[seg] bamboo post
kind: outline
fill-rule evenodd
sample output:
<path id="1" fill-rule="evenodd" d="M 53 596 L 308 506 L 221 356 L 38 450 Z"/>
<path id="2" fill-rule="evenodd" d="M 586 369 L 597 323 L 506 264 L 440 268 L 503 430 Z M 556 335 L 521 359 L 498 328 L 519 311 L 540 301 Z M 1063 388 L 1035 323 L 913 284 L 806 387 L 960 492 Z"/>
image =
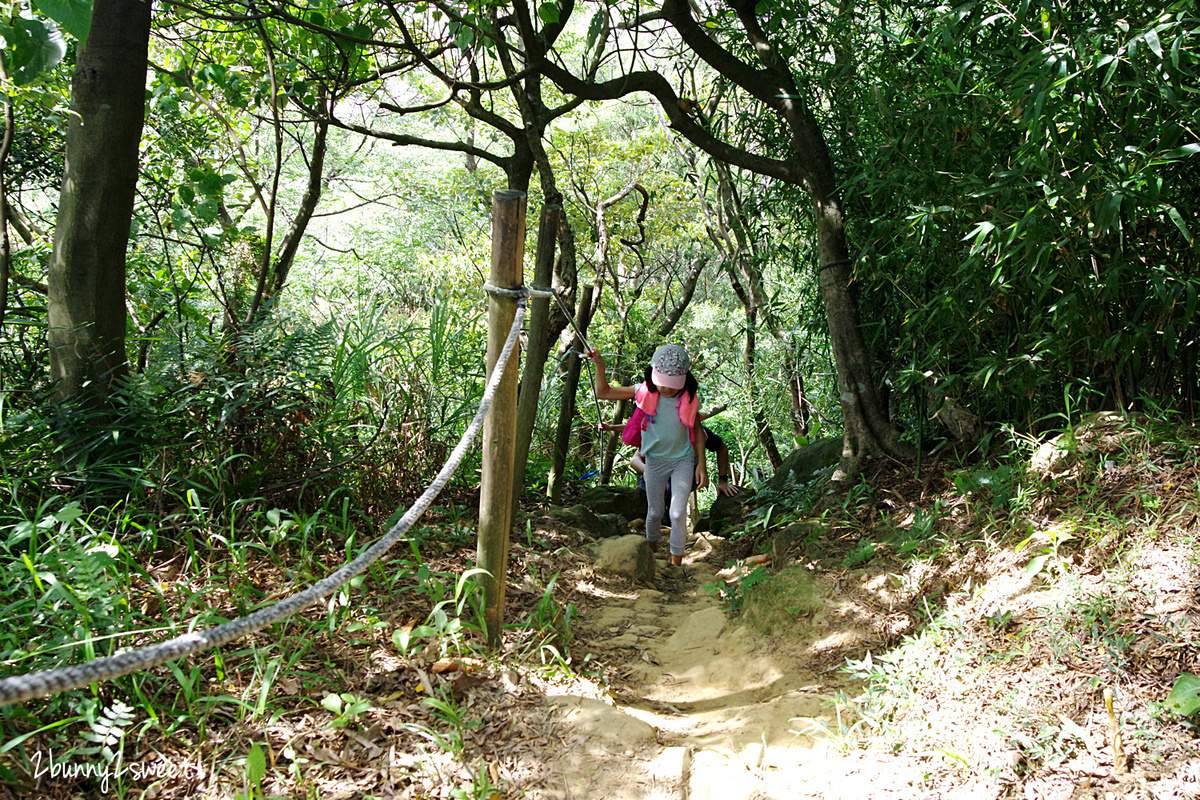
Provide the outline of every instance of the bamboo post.
<path id="1" fill-rule="evenodd" d="M 484 619 L 489 647 L 496 648 L 502 643 L 509 538 L 512 525 L 513 473 L 519 359 L 510 357 L 492 404 L 485 418 L 482 436 L 482 463 L 477 554 L 477 566 L 487 572 L 481 577 L 484 590 Z M 517 288 L 522 285 L 526 202 L 526 194 L 512 189 L 493 193 L 492 244 L 489 283 L 499 288 Z M 488 318 L 487 371 L 489 378 L 502 350 L 517 310 L 517 299 L 489 295 Z"/>
<path id="2" fill-rule="evenodd" d="M 579 357 L 573 353 L 567 356 L 568 366 L 564 386 L 548 488 L 548 493 L 552 504 L 557 505 L 561 504 L 564 487 L 565 472 L 570 443 L 570 433 L 576 406 L 575 398 L 580 374 L 581 363 Z M 576 325 L 579 331 L 586 333 L 590 320 L 593 291 L 593 285 L 584 285 L 579 302 Z M 572 349 L 576 351 L 582 351 L 585 345 L 578 334 L 573 339 Z"/>

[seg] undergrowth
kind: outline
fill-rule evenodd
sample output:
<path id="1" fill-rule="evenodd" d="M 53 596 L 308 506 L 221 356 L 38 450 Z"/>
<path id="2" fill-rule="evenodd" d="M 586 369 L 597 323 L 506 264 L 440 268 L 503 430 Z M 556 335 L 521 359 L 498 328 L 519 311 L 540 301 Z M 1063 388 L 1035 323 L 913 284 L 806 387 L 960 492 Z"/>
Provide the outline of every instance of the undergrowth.
<path id="1" fill-rule="evenodd" d="M 916 630 L 849 659 L 844 670 L 865 687 L 859 696 L 838 698 L 835 727 L 817 732 L 843 748 L 927 759 L 930 782 L 968 775 L 993 780 L 1018 768 L 989 760 L 996 753 L 1019 752 L 1023 770 L 1059 770 L 1102 748 L 1103 696 L 1111 691 L 1127 752 L 1141 759 L 1169 759 L 1180 730 L 1194 735 L 1200 689 L 1196 626 L 1185 616 L 1161 612 L 1161 588 L 1148 579 L 1170 564 L 1182 565 L 1176 581 L 1194 586 L 1200 557 L 1198 443 L 1123 422 L 1092 436 L 1082 428 L 1050 449 L 1016 446 L 1006 455 L 924 474 L 910 465 L 885 464 L 850 493 L 836 498 L 809 484 L 759 491 L 734 542 L 767 552 L 810 582 L 814 575 L 885 569 L 911 585 Z M 453 797 L 487 797 L 504 786 L 481 744 L 503 718 L 480 707 L 471 687 L 507 669 L 568 678 L 588 668 L 571 657 L 575 609 L 556 600 L 557 575 L 542 568 L 529 532 L 521 602 L 505 632 L 503 661 L 486 650 L 478 575 L 469 568 L 475 528 L 469 507 L 450 492 L 388 557 L 316 607 L 234 646 L 117 680 L 0 710 L 0 779 L 25 787 L 46 776 L 49 754 L 78 771 L 56 775 L 55 792 L 110 790 L 118 797 L 138 796 L 155 774 L 190 764 L 248 799 L 318 781 L 334 761 L 313 743 L 350 733 L 365 741 L 399 735 L 410 753 L 400 777 L 417 791 L 449 791 Z M 0 634 L 0 661 L 12 674 L 93 658 L 250 613 L 319 580 L 370 543 L 391 521 L 355 511 L 351 492 L 331 491 L 286 508 L 259 496 L 234 497 L 212 483 L 180 481 L 173 496 L 154 489 L 145 466 L 112 472 L 111 486 L 133 487 L 106 504 L 77 498 L 56 472 L 53 444 L 13 435 L 6 445 L 24 447 L 25 474 L 6 473 L 10 504 L 0 519 L 0 593 L 7 624 Z M 756 598 L 776 611 L 757 626 L 768 634 L 808 618 L 821 607 L 812 585 L 785 580 L 787 572 L 760 566 L 713 587 L 735 613 L 752 614 Z"/>
<path id="2" fill-rule="evenodd" d="M 840 747 L 922 759 L 928 785 L 981 781 L 981 786 L 1100 769 L 1118 776 L 1128 771 L 1124 759 L 1143 764 L 1177 762 L 1196 733 L 1200 629 L 1186 610 L 1200 582 L 1199 444 L 1192 430 L 1162 440 L 1161 432 L 1123 422 L 1073 430 L 1072 439 L 1019 454 L 1021 458 L 999 467 L 963 468 L 949 476 L 951 483 L 921 507 L 881 514 L 858 509 L 868 531 L 883 535 L 893 545 L 873 565 L 902 573 L 926 558 L 953 566 L 939 555 L 949 545 L 984 531 L 970 545 L 985 566 L 924 603 L 928 616 L 918 631 L 889 646 L 848 660 L 844 672 L 863 683 L 862 695 L 839 701 L 839 730 L 824 733 Z M 1105 695 L 1115 703 L 1110 725 Z"/>
<path id="3" fill-rule="evenodd" d="M 460 761 L 474 777 L 450 781 L 464 797 L 496 783 L 464 736 L 483 723 L 436 670 L 476 671 L 495 658 L 486 650 L 478 572 L 453 565 L 462 542 L 433 532 L 453 529 L 454 509 L 434 510 L 407 545 L 331 596 L 325 606 L 298 614 L 251 639 L 157 669 L 0 710 L 0 777 L 18 786 L 46 780 L 60 791 L 84 786 L 120 797 L 139 796 L 151 775 L 170 771 L 176 779 L 199 755 L 231 785 L 244 784 L 243 797 L 271 796 L 266 788 L 320 774 L 329 764 L 269 735 L 262 743 L 272 752 L 270 768 L 260 767 L 254 744 L 243 744 L 236 731 L 275 729 L 296 712 L 326 721 L 318 729 L 366 730 L 384 714 L 378 691 L 364 693 L 364 681 L 379 669 L 362 669 L 382 647 L 404 679 L 399 691 L 385 693 L 419 708 L 418 718 L 400 727 L 431 752 L 429 764 L 413 763 L 411 780 L 444 786 L 451 772 L 428 772 L 441 758 Z M 121 542 L 153 540 L 152 522 L 102 506 L 85 511 L 76 502 L 52 496 L 29 518 L 10 524 L 3 538 L 8 556 L 0 587 L 8 602 L 1 658 L 14 674 L 82 661 L 242 616 L 310 585 L 371 542 L 360 539 L 355 518 L 340 507 L 301 514 L 274 509 L 240 514 L 236 520 L 195 514 L 167 520 L 190 547 L 150 551 L 146 562 Z M 505 634 L 510 664 L 527 663 L 530 669 L 574 670 L 570 655 L 573 609 L 556 605 L 551 577 L 540 601 Z"/>

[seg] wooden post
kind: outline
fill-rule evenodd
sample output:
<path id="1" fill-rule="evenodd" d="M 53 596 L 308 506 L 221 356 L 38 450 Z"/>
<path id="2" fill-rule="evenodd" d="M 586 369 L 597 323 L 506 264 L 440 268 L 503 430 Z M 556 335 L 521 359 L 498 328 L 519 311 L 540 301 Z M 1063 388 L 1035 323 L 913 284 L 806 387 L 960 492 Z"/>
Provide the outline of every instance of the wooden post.
<path id="1" fill-rule="evenodd" d="M 488 573 L 481 578 L 484 589 L 484 618 L 489 647 L 496 648 L 502 643 L 509 538 L 512 525 L 512 485 L 519 364 L 514 352 L 507 364 L 495 397 L 484 421 L 477 555 L 477 565 Z M 492 245 L 489 283 L 499 288 L 517 288 L 522 284 L 526 202 L 526 194 L 512 189 L 493 193 Z M 487 371 L 489 378 L 503 348 L 517 310 L 517 299 L 490 295 L 488 305 Z"/>
<path id="2" fill-rule="evenodd" d="M 514 480 L 514 509 L 518 507 L 524 491 L 524 480 L 537 412 L 545 365 L 551 344 L 549 334 L 551 298 L 533 297 L 529 302 L 528 333 L 524 367 L 521 379 L 521 391 L 518 399 Z M 534 282 L 538 287 L 549 288 L 553 278 L 554 259 L 559 223 L 562 213 L 561 207 L 556 205 L 543 206 L 539 228 L 535 263 Z"/>
<path id="3" fill-rule="evenodd" d="M 578 356 L 571 354 L 567 357 L 567 373 L 564 383 L 562 400 L 549 481 L 548 492 L 552 504 L 561 504 L 564 487 L 566 463 L 570 445 L 570 433 L 573 422 L 576 403 L 575 399 L 580 373 L 581 362 Z M 593 285 L 584 285 L 579 302 L 576 321 L 578 330 L 586 334 L 590 320 L 593 290 Z M 572 348 L 577 351 L 583 351 L 584 345 L 578 334 L 574 338 Z"/>

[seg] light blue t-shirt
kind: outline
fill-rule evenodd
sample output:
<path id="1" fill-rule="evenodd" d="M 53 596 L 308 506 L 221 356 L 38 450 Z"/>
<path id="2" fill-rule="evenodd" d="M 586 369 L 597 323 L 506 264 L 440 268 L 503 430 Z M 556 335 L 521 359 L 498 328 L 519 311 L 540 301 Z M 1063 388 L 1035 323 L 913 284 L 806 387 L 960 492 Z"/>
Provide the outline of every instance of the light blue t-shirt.
<path id="1" fill-rule="evenodd" d="M 694 457 L 694 450 L 687 427 L 680 421 L 678 408 L 679 400 L 684 394 L 681 392 L 671 399 L 659 394 L 655 416 L 642 433 L 641 449 L 644 458 L 662 461 L 675 461 Z"/>

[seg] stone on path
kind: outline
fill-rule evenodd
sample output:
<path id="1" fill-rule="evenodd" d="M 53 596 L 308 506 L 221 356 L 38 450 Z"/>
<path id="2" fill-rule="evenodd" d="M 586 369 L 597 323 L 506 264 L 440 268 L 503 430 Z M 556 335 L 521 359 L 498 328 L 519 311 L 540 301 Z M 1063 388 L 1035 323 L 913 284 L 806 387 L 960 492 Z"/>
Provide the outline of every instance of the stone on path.
<path id="1" fill-rule="evenodd" d="M 552 508 L 546 514 L 556 520 L 592 535 L 593 538 L 601 539 L 620 535 L 628 529 L 621 518 L 613 514 L 599 514 L 582 504 L 566 508 Z"/>
<path id="2" fill-rule="evenodd" d="M 740 496 L 731 497 L 718 495 L 708 510 L 702 514 L 696 525 L 696 531 L 707 531 L 716 536 L 726 536 L 728 531 L 735 530 L 744 520 L 744 503 Z"/>
<path id="3" fill-rule="evenodd" d="M 575 696 L 547 696 L 547 702 L 565 709 L 564 720 L 579 732 L 585 732 L 588 738 L 601 741 L 606 744 L 617 743 L 635 750 L 640 746 L 656 744 L 656 730 L 645 722 L 638 720 L 599 700 Z"/>
<path id="4" fill-rule="evenodd" d="M 602 485 L 584 489 L 581 498 L 581 503 L 597 514 L 617 514 L 629 521 L 644 519 L 647 513 L 647 502 L 644 490 L 633 487 Z"/>
<path id="5" fill-rule="evenodd" d="M 594 559 L 594 565 L 597 570 L 625 576 L 637 581 L 648 582 L 653 581 L 655 574 L 655 565 L 654 556 L 645 537 L 635 534 L 630 534 L 604 540 L 588 548 Z"/>
<path id="6" fill-rule="evenodd" d="M 687 747 L 664 747 L 657 743 L 657 732 L 651 725 L 628 715 L 600 700 L 574 696 L 552 696 L 545 699 L 562 710 L 569 736 L 555 765 L 556 779 L 536 796 L 548 800 L 569 800 L 598 798 L 602 800 L 683 800 L 690 763 L 690 753 Z"/>

